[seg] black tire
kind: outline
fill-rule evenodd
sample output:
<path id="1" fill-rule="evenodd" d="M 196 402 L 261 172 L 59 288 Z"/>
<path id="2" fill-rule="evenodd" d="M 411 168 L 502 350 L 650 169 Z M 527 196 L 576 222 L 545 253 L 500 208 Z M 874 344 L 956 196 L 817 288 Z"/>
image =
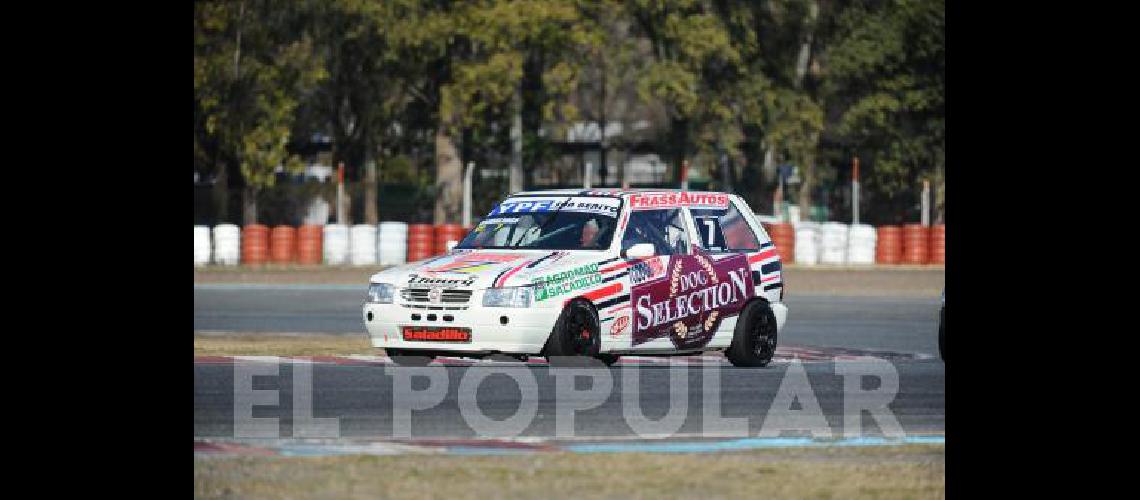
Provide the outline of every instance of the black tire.
<path id="1" fill-rule="evenodd" d="M 946 348 L 945 325 L 945 310 L 943 306 L 940 311 L 939 330 L 938 345 L 939 343 L 939 355 L 941 360 L 946 361 Z"/>
<path id="2" fill-rule="evenodd" d="M 742 311 L 734 332 L 734 336 L 731 345 L 725 352 L 725 356 L 735 367 L 766 367 L 770 362 L 775 352 L 777 340 L 777 324 L 775 316 L 768 303 L 761 300 L 750 302 Z"/>
<path id="3" fill-rule="evenodd" d="M 435 356 L 431 355 L 417 354 L 411 354 L 399 349 L 386 349 L 386 353 L 392 360 L 396 364 L 402 366 L 423 367 L 431 363 Z"/>
<path id="4" fill-rule="evenodd" d="M 555 324 L 549 337 L 544 347 L 544 355 L 553 366 L 586 364 L 584 359 L 575 360 L 574 358 L 595 358 L 599 356 L 601 338 L 598 317 L 594 309 L 586 302 L 582 300 L 576 300 L 569 303 L 563 310 Z"/>
<path id="5" fill-rule="evenodd" d="M 611 366 L 619 360 L 620 355 L 615 354 L 601 353 L 596 356 L 596 358 L 603 362 L 607 366 Z"/>

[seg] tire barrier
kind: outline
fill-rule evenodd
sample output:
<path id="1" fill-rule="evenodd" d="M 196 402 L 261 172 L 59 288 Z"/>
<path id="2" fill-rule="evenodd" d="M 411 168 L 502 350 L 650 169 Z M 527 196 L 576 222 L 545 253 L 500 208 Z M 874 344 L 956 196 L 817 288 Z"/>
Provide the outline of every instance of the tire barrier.
<path id="1" fill-rule="evenodd" d="M 813 265 L 818 264 L 820 253 L 820 234 L 819 223 L 804 221 L 795 224 L 795 239 L 794 243 L 796 264 Z"/>
<path id="2" fill-rule="evenodd" d="M 929 245 L 930 233 L 929 228 L 920 224 L 908 224 L 903 227 L 903 254 L 902 262 L 905 264 L 915 264 L 919 265 L 928 263 L 929 257 Z"/>
<path id="3" fill-rule="evenodd" d="M 880 226 L 877 230 L 876 253 L 876 263 L 892 265 L 899 264 L 901 261 L 903 250 L 902 231 L 899 226 Z"/>
<path id="4" fill-rule="evenodd" d="M 434 255 L 434 233 L 433 226 L 428 224 L 408 224 L 406 247 L 406 262 L 415 262 L 429 258 Z"/>
<path id="5" fill-rule="evenodd" d="M 209 226 L 200 226 L 196 225 L 194 228 L 194 262 L 195 266 L 203 266 L 210 262 L 211 253 L 210 230 Z"/>
<path id="6" fill-rule="evenodd" d="M 269 227 L 259 224 L 250 224 L 243 227 L 241 238 L 241 261 L 243 265 L 261 265 L 265 264 L 268 258 L 269 250 Z"/>
<path id="7" fill-rule="evenodd" d="M 765 228 L 777 249 L 778 253 L 783 261 L 790 261 L 794 259 L 795 253 L 795 232 L 793 226 L 788 223 L 770 223 L 765 225 Z"/>
<path id="8" fill-rule="evenodd" d="M 322 227 L 318 225 L 303 225 L 298 228 L 297 233 L 296 260 L 299 264 L 310 265 L 320 264 L 322 260 Z"/>
<path id="9" fill-rule="evenodd" d="M 238 226 L 231 224 L 219 224 L 213 228 L 213 263 L 220 265 L 227 265 L 234 266 L 240 264 L 241 248 L 241 231 Z"/>
<path id="10" fill-rule="evenodd" d="M 846 224 L 835 222 L 827 222 L 820 225 L 820 263 L 841 265 L 846 263 L 847 259 L 847 240 L 849 228 Z"/>
<path id="11" fill-rule="evenodd" d="M 408 224 L 401 222 L 381 222 L 378 227 L 377 244 L 377 262 L 381 265 L 397 265 L 406 263 L 407 252 Z"/>
<path id="12" fill-rule="evenodd" d="M 376 239 L 377 227 L 373 225 L 363 224 L 358 224 L 351 227 L 350 236 L 349 240 L 350 244 L 349 263 L 353 265 L 376 265 Z"/>
<path id="13" fill-rule="evenodd" d="M 450 249 L 450 247 L 462 240 L 466 234 L 462 226 L 458 224 L 442 224 L 435 226 L 434 234 L 434 255 L 441 255 L 447 253 Z"/>
<path id="14" fill-rule="evenodd" d="M 276 264 L 288 264 L 294 262 L 296 242 L 296 229 L 290 226 L 281 225 L 273 227 L 270 233 L 270 261 Z"/>
<path id="15" fill-rule="evenodd" d="M 876 250 L 876 232 L 874 227 L 866 224 L 854 224 L 849 227 L 847 238 L 847 263 L 854 265 L 873 265 L 875 262 Z"/>
<path id="16" fill-rule="evenodd" d="M 323 226 L 323 249 L 324 263 L 328 265 L 342 265 L 348 262 L 349 254 L 349 230 L 348 226 L 340 224 L 331 224 Z"/>
<path id="17" fill-rule="evenodd" d="M 929 258 L 929 264 L 945 264 L 945 224 L 932 225 L 930 229 Z"/>
<path id="18" fill-rule="evenodd" d="M 457 224 L 429 225 L 388 221 L 375 226 L 360 223 L 351 227 L 341 224 L 267 227 L 261 224 L 238 225 L 195 226 L 195 266 L 214 265 L 262 265 L 268 262 L 282 264 L 294 262 L 307 265 L 396 265 L 419 261 L 449 252 L 448 246 L 462 240 L 470 231 Z M 945 224 L 924 227 L 920 224 L 893 226 L 848 225 L 836 222 L 819 223 L 803 221 L 794 223 L 762 223 L 784 262 L 806 265 L 824 264 L 881 265 L 945 265 Z"/>

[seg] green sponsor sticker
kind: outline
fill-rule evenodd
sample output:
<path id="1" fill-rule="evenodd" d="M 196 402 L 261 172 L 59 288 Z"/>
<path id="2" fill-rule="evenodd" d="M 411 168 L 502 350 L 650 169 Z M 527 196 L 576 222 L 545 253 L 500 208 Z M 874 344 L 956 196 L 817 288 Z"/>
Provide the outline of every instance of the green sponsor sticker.
<path id="1" fill-rule="evenodd" d="M 594 263 L 569 270 L 535 278 L 531 281 L 535 284 L 535 300 L 540 301 L 592 286 L 602 282 L 602 277 L 598 272 L 598 264 Z"/>

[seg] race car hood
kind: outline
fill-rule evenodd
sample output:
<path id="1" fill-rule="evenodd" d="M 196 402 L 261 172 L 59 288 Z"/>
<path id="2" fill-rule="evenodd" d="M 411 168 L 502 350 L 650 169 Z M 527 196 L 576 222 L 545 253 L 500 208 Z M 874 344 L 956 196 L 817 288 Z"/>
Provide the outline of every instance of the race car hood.
<path id="1" fill-rule="evenodd" d="M 374 283 L 390 283 L 400 287 L 433 287 L 475 289 L 526 285 L 538 280 L 564 277 L 564 273 L 580 274 L 597 274 L 596 264 L 614 258 L 604 252 L 591 251 L 511 250 L 460 250 L 449 254 L 384 270 L 372 276 L 370 281 Z"/>

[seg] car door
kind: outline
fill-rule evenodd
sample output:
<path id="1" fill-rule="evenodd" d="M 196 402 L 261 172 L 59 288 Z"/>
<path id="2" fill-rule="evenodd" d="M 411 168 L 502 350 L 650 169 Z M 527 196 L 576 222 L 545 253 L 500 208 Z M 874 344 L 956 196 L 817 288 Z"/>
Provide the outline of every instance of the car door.
<path id="1" fill-rule="evenodd" d="M 739 270 L 742 265 L 747 269 L 748 298 L 759 296 L 772 301 L 779 299 L 780 267 L 779 258 L 772 243 L 740 197 L 731 196 L 723 206 L 689 207 L 689 220 L 693 229 L 694 253 L 707 255 L 717 268 L 726 267 Z M 731 342 L 738 315 L 731 310 L 725 312 L 725 318 L 719 324 L 707 347 L 727 347 Z"/>
<path id="2" fill-rule="evenodd" d="M 694 247 L 696 233 L 686 204 L 631 209 L 630 221 L 622 239 L 622 248 L 627 249 L 638 243 L 654 244 L 655 256 L 630 263 L 630 315 L 629 350 L 657 352 L 696 351 L 707 347 L 721 329 L 721 323 L 737 315 L 754 293 L 749 266 L 744 254 L 715 256 Z"/>

